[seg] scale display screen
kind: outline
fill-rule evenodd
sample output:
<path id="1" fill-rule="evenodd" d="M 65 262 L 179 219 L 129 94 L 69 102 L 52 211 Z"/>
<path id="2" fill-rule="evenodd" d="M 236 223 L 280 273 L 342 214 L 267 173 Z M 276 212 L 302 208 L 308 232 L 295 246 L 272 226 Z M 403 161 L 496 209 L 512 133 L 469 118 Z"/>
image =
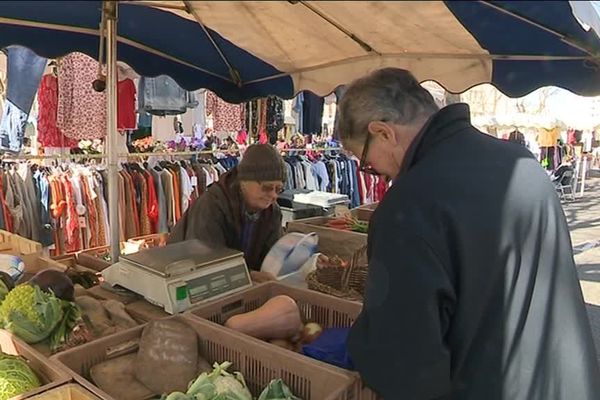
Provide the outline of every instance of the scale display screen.
<path id="1" fill-rule="evenodd" d="M 228 270 L 215 272 L 189 281 L 187 283 L 188 292 L 191 303 L 199 302 L 219 295 L 244 286 L 249 284 L 249 280 L 247 274 L 246 267 L 243 263 L 237 266 L 226 269 Z"/>

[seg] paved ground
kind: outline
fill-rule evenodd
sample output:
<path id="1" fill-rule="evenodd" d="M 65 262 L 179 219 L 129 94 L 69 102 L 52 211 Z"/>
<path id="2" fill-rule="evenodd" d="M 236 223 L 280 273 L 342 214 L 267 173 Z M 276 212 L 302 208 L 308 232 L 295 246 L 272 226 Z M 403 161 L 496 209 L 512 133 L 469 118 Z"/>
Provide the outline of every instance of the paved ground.
<path id="1" fill-rule="evenodd" d="M 585 194 L 572 202 L 565 203 L 564 208 L 570 230 L 578 272 L 594 335 L 599 363 L 600 361 L 600 200 L 600 171 L 592 171 L 590 179 L 586 184 Z"/>

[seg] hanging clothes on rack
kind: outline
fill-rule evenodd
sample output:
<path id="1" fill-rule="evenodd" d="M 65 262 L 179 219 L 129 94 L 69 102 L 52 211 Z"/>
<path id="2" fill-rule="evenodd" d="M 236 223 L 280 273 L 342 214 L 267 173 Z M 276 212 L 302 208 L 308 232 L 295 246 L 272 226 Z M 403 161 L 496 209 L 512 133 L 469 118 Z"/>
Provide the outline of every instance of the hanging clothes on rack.
<path id="1" fill-rule="evenodd" d="M 77 140 L 86 139 L 90 140 L 103 138 L 106 133 L 106 92 L 96 92 L 91 85 L 97 77 L 98 69 L 98 63 L 90 57 L 81 53 L 72 53 L 59 60 L 57 126 L 65 136 Z"/>
<path id="2" fill-rule="evenodd" d="M 208 91 L 206 97 L 206 108 L 207 116 L 212 117 L 213 123 L 213 130 L 215 134 L 227 136 L 232 135 L 245 128 L 245 113 L 244 106 L 239 104 L 234 104 L 228 103 L 218 97 L 215 93 Z"/>
<path id="3" fill-rule="evenodd" d="M 119 208 L 119 226 L 120 242 L 134 237 L 158 233 L 167 233 L 207 188 L 212 183 L 218 181 L 221 175 L 237 165 L 238 159 L 232 156 L 218 155 L 176 161 L 160 161 L 153 165 L 137 163 L 123 163 L 118 174 L 119 198 L 115 205 L 107 203 L 106 181 L 107 175 L 104 166 L 92 164 L 66 163 L 58 167 L 40 166 L 26 162 L 6 163 L 0 171 L 0 228 L 40 242 L 45 246 L 51 246 L 54 255 L 76 252 L 89 248 L 108 245 L 110 241 L 110 229 L 107 212 L 112 205 Z"/>
<path id="4" fill-rule="evenodd" d="M 301 105 L 302 105 L 302 130 L 299 130 L 300 133 L 311 136 L 320 134 L 322 131 L 322 123 L 324 102 L 324 98 L 317 95 L 309 91 L 304 91 L 303 93 Z"/>
<path id="5" fill-rule="evenodd" d="M 57 124 L 58 100 L 58 78 L 52 74 L 47 74 L 42 77 L 38 92 L 38 122 L 37 126 L 38 136 L 38 142 L 46 148 L 71 148 L 77 146 L 77 141 L 71 138 L 64 136 Z"/>
<path id="6" fill-rule="evenodd" d="M 295 118 L 296 132 L 304 132 L 303 120 L 304 122 L 303 110 L 304 92 L 299 92 L 296 96 L 293 101 L 292 108 L 292 113 Z"/>
<path id="7" fill-rule="evenodd" d="M 117 103 L 118 110 L 117 111 L 117 128 L 119 131 L 132 130 L 136 130 L 136 115 L 135 111 L 136 99 L 136 92 L 135 83 L 130 79 L 125 79 L 118 82 L 117 89 L 118 94 Z"/>
<path id="8" fill-rule="evenodd" d="M 257 139 L 259 130 L 258 126 L 259 104 L 259 100 L 252 100 L 244 104 L 245 110 L 245 125 L 250 137 L 255 140 Z"/>
<path id="9" fill-rule="evenodd" d="M 166 116 L 183 114 L 189 109 L 197 107 L 198 103 L 193 92 L 189 92 L 181 88 L 172 78 L 165 75 L 153 78 L 141 77 L 138 83 L 138 93 L 139 97 L 138 110 L 147 112 L 149 114 L 159 116 Z"/>
<path id="10" fill-rule="evenodd" d="M 283 100 L 275 96 L 269 96 L 266 100 L 266 129 L 270 144 L 274 145 L 277 141 L 277 135 L 280 130 L 284 128 L 284 115 Z"/>
<path id="11" fill-rule="evenodd" d="M 6 98 L 0 124 L 0 150 L 9 151 L 15 153 L 20 151 L 23 145 L 28 117 L 48 59 L 38 56 L 27 48 L 19 46 L 8 46 L 5 50 L 7 54 L 7 77 Z"/>
<path id="12" fill-rule="evenodd" d="M 296 189 L 306 189 L 347 195 L 350 200 L 351 207 L 357 207 L 361 205 L 380 201 L 387 189 L 388 185 L 384 179 L 365 174 L 360 172 L 357 161 L 340 154 L 320 154 L 312 152 L 318 154 L 314 158 L 304 155 L 290 155 L 284 156 L 284 160 L 288 178 L 284 186 L 285 190 Z"/>

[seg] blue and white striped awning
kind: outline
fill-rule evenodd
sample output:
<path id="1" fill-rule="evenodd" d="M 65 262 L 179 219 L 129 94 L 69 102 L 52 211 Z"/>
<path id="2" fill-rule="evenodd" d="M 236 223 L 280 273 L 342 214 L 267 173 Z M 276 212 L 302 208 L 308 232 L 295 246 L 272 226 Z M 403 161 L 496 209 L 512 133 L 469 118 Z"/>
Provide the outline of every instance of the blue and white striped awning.
<path id="1" fill-rule="evenodd" d="M 451 92 L 461 92 L 477 84 L 489 82 L 511 97 L 521 96 L 539 87 L 553 85 L 584 95 L 600 95 L 600 40 L 594 29 L 600 29 L 599 19 L 592 2 L 542 1 L 410 1 L 263 1 L 121 1 L 119 7 L 118 38 L 118 58 L 145 76 L 170 75 L 185 89 L 209 88 L 231 103 L 272 94 L 289 98 L 299 91 L 307 89 L 322 95 L 329 93 L 336 87 L 379 67 L 394 66 L 411 70 L 421 81 L 435 80 Z M 0 1 L 0 48 L 16 44 L 26 46 L 46 57 L 54 58 L 77 50 L 97 58 L 101 1 Z"/>

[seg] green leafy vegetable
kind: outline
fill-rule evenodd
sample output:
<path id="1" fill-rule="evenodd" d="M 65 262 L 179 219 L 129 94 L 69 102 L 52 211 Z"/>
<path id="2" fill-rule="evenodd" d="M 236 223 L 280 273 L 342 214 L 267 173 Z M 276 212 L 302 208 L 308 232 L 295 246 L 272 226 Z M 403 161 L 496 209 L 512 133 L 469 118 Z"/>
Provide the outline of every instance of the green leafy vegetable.
<path id="1" fill-rule="evenodd" d="M 46 293 L 37 286 L 22 284 L 10 291 L 0 306 L 0 326 L 10 331 L 28 343 L 37 343 L 49 338 L 51 349 L 55 349 L 64 342 L 79 318 L 80 314 L 78 307 L 73 303 L 59 299 L 52 292 Z"/>
<path id="2" fill-rule="evenodd" d="M 290 389 L 285 384 L 282 379 L 277 379 L 271 381 L 268 386 L 264 389 L 260 396 L 258 400 L 301 400 L 301 399 L 293 395 Z"/>
<path id="3" fill-rule="evenodd" d="M 81 311 L 75 303 L 62 300 L 63 316 L 62 319 L 53 332 L 50 337 L 50 347 L 53 352 L 63 345 L 68 339 L 70 334 L 80 321 L 82 317 Z"/>
<path id="4" fill-rule="evenodd" d="M 0 280 L 0 301 L 2 301 L 10 291 L 6 284 L 5 284 L 3 280 Z"/>
<path id="5" fill-rule="evenodd" d="M 174 392 L 167 396 L 165 400 L 252 400 L 252 396 L 248 389 L 241 373 L 237 372 L 232 374 L 226 371 L 231 365 L 230 361 L 220 364 L 214 363 L 213 370 L 210 374 L 206 373 L 201 374 L 195 381 L 191 383 L 186 393 Z"/>
<path id="6" fill-rule="evenodd" d="M 40 382 L 37 376 L 31 369 L 25 360 L 19 357 L 0 353 L 0 400 L 6 400 L 13 397 L 34 389 L 40 387 Z"/>

